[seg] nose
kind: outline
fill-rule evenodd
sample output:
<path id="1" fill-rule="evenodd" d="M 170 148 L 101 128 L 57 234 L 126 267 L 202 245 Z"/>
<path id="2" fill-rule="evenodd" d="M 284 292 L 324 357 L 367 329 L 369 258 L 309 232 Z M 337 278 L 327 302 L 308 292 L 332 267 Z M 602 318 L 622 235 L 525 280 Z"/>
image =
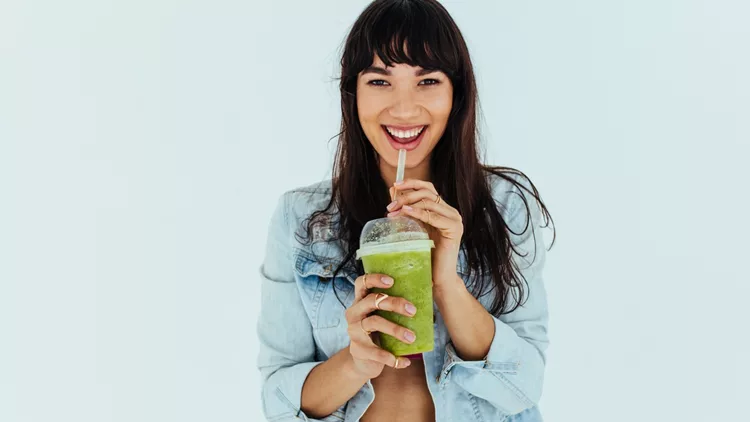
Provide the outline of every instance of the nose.
<path id="1" fill-rule="evenodd" d="M 395 119 L 407 121 L 419 117 L 420 111 L 420 107 L 415 98 L 415 94 L 410 90 L 404 89 L 396 91 L 393 103 L 389 109 L 389 115 Z"/>

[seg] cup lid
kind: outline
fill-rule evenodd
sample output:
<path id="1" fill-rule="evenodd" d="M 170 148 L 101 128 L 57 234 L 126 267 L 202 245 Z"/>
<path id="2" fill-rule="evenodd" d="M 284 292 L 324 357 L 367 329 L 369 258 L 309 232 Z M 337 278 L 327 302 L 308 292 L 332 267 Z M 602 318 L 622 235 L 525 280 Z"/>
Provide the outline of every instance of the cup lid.
<path id="1" fill-rule="evenodd" d="M 368 255 L 384 253 L 425 250 L 429 250 L 435 245 L 429 237 L 427 230 L 421 222 L 412 218 L 403 216 L 396 216 L 371 220 L 365 224 L 360 237 L 360 248 L 357 252 L 357 259 Z"/>

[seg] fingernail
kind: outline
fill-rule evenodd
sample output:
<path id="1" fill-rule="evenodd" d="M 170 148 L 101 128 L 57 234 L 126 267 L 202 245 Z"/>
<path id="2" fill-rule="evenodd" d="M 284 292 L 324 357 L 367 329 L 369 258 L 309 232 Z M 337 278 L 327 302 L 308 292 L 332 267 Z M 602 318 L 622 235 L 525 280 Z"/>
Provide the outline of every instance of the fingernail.
<path id="1" fill-rule="evenodd" d="M 409 211 L 413 210 L 413 208 L 412 207 L 408 205 L 404 205 L 403 208 Z"/>
<path id="2" fill-rule="evenodd" d="M 390 286 L 394 283 L 394 280 L 392 278 L 385 276 L 387 277 L 382 277 L 381 280 L 385 285 Z"/>
<path id="3" fill-rule="evenodd" d="M 394 186 L 398 186 L 403 184 L 405 182 L 401 181 L 396 181 L 395 183 L 394 181 Z"/>
<path id="4" fill-rule="evenodd" d="M 405 368 L 411 365 L 411 360 L 407 358 L 405 363 L 403 367 Z"/>
<path id="5" fill-rule="evenodd" d="M 415 314 L 417 310 L 415 306 L 413 304 L 409 303 L 405 306 L 406 311 L 411 315 L 413 315 Z"/>
<path id="6" fill-rule="evenodd" d="M 388 210 L 390 210 L 394 208 L 396 206 L 397 202 L 398 201 L 394 201 L 390 203 L 387 207 Z"/>
<path id="7" fill-rule="evenodd" d="M 412 342 L 416 339 L 415 334 L 409 331 L 407 331 L 404 333 L 404 337 L 407 341 Z"/>
<path id="8" fill-rule="evenodd" d="M 388 217 L 392 217 L 399 214 L 401 212 L 399 211 L 393 211 L 395 212 L 391 212 L 387 214 Z"/>

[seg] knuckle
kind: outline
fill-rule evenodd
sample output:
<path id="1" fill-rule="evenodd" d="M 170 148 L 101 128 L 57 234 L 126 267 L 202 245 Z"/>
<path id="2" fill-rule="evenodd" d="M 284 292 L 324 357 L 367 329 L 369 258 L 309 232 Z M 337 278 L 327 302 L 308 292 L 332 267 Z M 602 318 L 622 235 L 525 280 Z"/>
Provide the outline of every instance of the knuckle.
<path id="1" fill-rule="evenodd" d="M 373 315 L 368 318 L 373 325 L 373 326 L 378 327 L 382 327 L 385 322 L 387 322 L 388 321 L 384 318 L 378 315 Z"/>

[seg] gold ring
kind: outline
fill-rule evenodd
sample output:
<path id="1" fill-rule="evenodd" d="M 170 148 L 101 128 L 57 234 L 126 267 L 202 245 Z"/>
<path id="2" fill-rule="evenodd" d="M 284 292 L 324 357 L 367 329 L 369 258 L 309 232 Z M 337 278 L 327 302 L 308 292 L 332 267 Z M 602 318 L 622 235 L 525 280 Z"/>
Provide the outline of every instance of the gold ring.
<path id="1" fill-rule="evenodd" d="M 395 356 L 393 357 L 395 357 L 395 361 L 394 368 L 396 368 L 397 369 L 399 365 L 399 358 Z"/>
<path id="2" fill-rule="evenodd" d="M 367 283 L 367 278 L 368 274 L 365 274 L 363 277 L 363 283 L 366 290 L 370 288 L 368 286 Z"/>
<path id="3" fill-rule="evenodd" d="M 380 303 L 390 296 L 384 293 L 378 293 L 378 294 L 375 300 L 375 307 L 379 310 L 381 310 L 380 305 Z"/>
<path id="4" fill-rule="evenodd" d="M 369 331 L 364 328 L 363 323 L 364 319 L 360 320 L 360 326 L 361 328 L 367 336 L 370 336 L 372 332 L 373 331 Z"/>
<path id="5" fill-rule="evenodd" d="M 425 210 L 427 213 L 427 223 L 430 224 L 431 224 L 431 214 L 429 210 L 425 209 Z"/>
<path id="6" fill-rule="evenodd" d="M 438 193 L 437 195 L 437 199 L 436 197 L 435 203 L 438 204 L 441 202 L 441 197 Z"/>

